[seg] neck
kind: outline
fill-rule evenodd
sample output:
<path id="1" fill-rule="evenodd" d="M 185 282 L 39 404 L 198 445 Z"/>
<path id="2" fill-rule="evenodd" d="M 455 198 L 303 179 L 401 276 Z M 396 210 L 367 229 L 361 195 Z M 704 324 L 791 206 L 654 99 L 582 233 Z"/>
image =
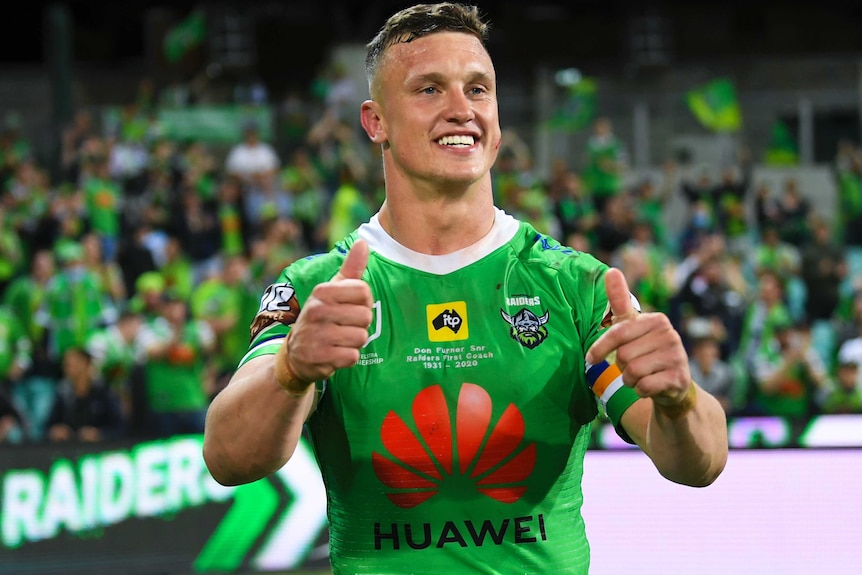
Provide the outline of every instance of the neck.
<path id="1" fill-rule="evenodd" d="M 439 193 L 422 197 L 414 193 L 400 193 L 387 186 L 387 198 L 379 211 L 379 221 L 384 230 L 398 243 L 416 252 L 432 255 L 445 255 L 473 245 L 490 232 L 495 220 L 495 212 L 489 179 L 478 183 L 462 193 Z"/>

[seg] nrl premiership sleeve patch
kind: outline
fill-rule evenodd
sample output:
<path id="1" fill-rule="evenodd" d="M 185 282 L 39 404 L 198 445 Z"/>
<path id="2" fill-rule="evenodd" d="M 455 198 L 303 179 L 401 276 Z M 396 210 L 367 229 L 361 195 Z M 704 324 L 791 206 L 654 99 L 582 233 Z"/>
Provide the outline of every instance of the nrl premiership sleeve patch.
<path id="1" fill-rule="evenodd" d="M 254 340 L 263 330 L 277 322 L 287 325 L 293 324 L 296 320 L 300 310 L 300 306 L 295 294 L 295 288 L 290 283 L 276 283 L 267 287 L 261 299 L 261 305 L 251 325 L 250 332 L 250 339 Z"/>

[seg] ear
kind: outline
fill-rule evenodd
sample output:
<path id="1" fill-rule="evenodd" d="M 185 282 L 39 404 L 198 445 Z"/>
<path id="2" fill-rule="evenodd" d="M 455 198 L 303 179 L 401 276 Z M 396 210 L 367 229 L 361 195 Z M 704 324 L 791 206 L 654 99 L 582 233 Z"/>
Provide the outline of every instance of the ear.
<path id="1" fill-rule="evenodd" d="M 371 141 L 377 144 L 383 144 L 388 140 L 382 119 L 378 112 L 378 104 L 372 100 L 367 100 L 362 103 L 361 108 L 360 117 L 362 126 Z"/>

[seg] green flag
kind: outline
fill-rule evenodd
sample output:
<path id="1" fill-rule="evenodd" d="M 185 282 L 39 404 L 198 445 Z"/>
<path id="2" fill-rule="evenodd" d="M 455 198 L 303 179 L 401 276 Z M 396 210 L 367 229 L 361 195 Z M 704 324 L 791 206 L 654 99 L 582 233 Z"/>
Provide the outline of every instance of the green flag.
<path id="1" fill-rule="evenodd" d="M 202 43 L 206 35 L 206 24 L 204 14 L 198 11 L 194 11 L 187 17 L 172 28 L 165 34 L 163 47 L 166 59 L 172 63 L 178 62 L 188 51 Z"/>
<path id="2" fill-rule="evenodd" d="M 765 164 L 772 166 L 793 166 L 798 164 L 798 150 L 796 141 L 786 124 L 778 119 L 772 126 L 770 139 L 765 156 Z"/>
<path id="3" fill-rule="evenodd" d="M 703 86 L 690 90 L 686 95 L 686 100 L 690 109 L 697 119 L 707 128 L 716 132 L 736 132 L 742 127 L 741 109 L 737 100 L 734 84 L 729 80 L 724 78 L 719 78 L 710 82 Z"/>
<path id="4" fill-rule="evenodd" d="M 592 121 L 596 114 L 597 104 L 597 84 L 595 80 L 588 78 L 584 78 L 569 87 L 565 100 L 546 123 L 546 127 L 551 130 L 573 132 L 587 127 Z"/>

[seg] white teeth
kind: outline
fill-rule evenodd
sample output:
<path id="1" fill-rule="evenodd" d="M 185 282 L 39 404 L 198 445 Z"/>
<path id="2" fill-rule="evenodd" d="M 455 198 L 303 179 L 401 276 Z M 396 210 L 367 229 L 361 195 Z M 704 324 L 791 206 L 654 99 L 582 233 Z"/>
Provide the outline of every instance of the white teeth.
<path id="1" fill-rule="evenodd" d="M 439 139 L 438 142 L 441 145 L 466 146 L 470 146 L 474 144 L 474 137 L 470 135 L 454 135 L 450 136 L 445 136 Z"/>

